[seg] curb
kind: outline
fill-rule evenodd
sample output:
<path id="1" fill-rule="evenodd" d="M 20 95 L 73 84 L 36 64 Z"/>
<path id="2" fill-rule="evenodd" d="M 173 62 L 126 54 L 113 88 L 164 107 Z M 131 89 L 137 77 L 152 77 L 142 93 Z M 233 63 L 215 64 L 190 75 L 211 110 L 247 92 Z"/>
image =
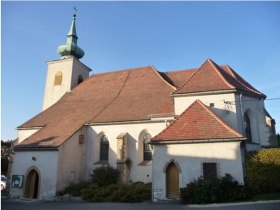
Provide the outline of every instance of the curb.
<path id="1" fill-rule="evenodd" d="M 253 201 L 247 202 L 231 203 L 221 203 L 205 204 L 206 205 L 200 204 L 196 204 L 186 205 L 187 207 L 196 208 L 203 208 L 218 207 L 231 206 L 248 205 L 255 204 L 272 203 L 277 203 L 279 202 L 280 204 L 280 200 L 269 200 L 265 201 Z"/>

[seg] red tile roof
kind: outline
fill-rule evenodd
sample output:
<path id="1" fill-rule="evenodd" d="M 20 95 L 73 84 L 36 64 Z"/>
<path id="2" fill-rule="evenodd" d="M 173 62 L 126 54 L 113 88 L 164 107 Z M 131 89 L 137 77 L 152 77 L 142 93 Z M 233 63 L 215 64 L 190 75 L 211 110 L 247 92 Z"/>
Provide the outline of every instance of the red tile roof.
<path id="1" fill-rule="evenodd" d="M 232 140 L 234 139 L 239 140 L 243 139 L 243 136 L 228 125 L 223 121 L 213 112 L 207 107 L 199 100 L 197 100 L 190 106 L 175 120 L 164 130 L 160 133 L 151 139 L 151 142 L 171 141 L 194 140 L 228 140 Z"/>
<path id="2" fill-rule="evenodd" d="M 25 128 L 42 126 L 43 128 L 23 141 L 18 147 L 30 146 L 41 147 L 57 147 L 70 137 L 82 126 L 86 123 L 114 122 L 123 121 L 143 120 L 150 119 L 150 114 L 174 113 L 174 105 L 170 93 L 176 89 L 163 79 L 157 71 L 149 65 L 148 67 L 138 68 L 93 75 L 71 91 L 67 93 L 56 103 L 30 120 L 18 127 Z"/>
<path id="3" fill-rule="evenodd" d="M 174 86 L 178 88 L 184 84 L 194 73 L 197 69 L 198 68 L 192 68 L 194 69 L 189 69 L 176 71 L 166 72 L 165 74 Z"/>
<path id="4" fill-rule="evenodd" d="M 172 92 L 180 94 L 216 90 L 225 90 L 240 89 L 258 95 L 264 96 L 243 79 L 228 66 L 224 66 L 220 67 L 212 61 L 208 59 L 200 68 L 187 70 L 163 73 L 159 73 L 151 66 L 93 75 L 75 88 L 71 92 L 67 93 L 55 104 L 20 126 L 19 129 L 35 127 L 43 127 L 38 131 L 23 141 L 18 147 L 58 147 L 70 137 L 85 124 L 90 123 L 105 123 L 126 121 L 149 120 L 151 115 L 157 116 L 169 114 L 174 114 L 174 108 L 173 99 L 169 96 Z"/>
<path id="5" fill-rule="evenodd" d="M 266 96 L 254 88 L 240 76 L 228 66 L 226 65 L 220 67 L 210 59 L 207 59 L 193 74 L 185 83 L 174 92 L 174 94 L 196 93 L 203 92 L 215 91 L 228 90 L 237 90 L 244 91 L 256 95 L 260 97 L 264 97 Z"/>

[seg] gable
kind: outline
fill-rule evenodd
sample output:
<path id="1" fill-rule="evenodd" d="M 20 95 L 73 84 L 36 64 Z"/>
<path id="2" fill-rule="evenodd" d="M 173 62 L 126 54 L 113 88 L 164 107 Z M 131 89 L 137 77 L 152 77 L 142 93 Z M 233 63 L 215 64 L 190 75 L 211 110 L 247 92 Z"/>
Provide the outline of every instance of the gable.
<path id="1" fill-rule="evenodd" d="M 213 112 L 207 107 L 199 100 L 196 100 L 193 104 L 189 106 L 186 110 L 163 131 L 151 139 L 151 142 L 172 141 L 183 141 L 187 140 L 191 141 L 206 140 L 239 140 L 243 139 L 243 136 L 225 123 Z"/>
<path id="2" fill-rule="evenodd" d="M 176 90 L 173 94 L 179 94 L 198 93 L 216 91 L 229 91 L 227 90 L 236 91 L 240 91 L 259 97 L 267 97 L 252 86 L 227 65 L 219 66 L 211 60 L 207 59 L 193 74 L 188 80 L 186 80 L 184 84 Z"/>

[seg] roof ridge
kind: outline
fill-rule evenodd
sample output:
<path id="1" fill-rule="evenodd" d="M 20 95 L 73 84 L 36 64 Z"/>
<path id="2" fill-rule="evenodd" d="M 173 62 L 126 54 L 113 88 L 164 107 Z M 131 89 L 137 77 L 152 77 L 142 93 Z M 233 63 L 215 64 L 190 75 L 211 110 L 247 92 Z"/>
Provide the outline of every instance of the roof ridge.
<path id="1" fill-rule="evenodd" d="M 204 64 L 208 63 L 213 67 L 215 71 L 218 75 L 223 81 L 225 84 L 231 88 L 235 88 L 233 86 L 229 84 L 219 71 L 217 67 L 218 65 L 213 61 L 209 58 L 205 61 L 204 62 L 198 69 L 197 67 L 197 69 L 191 76 L 188 80 L 187 80 L 175 91 L 173 93 L 180 91 L 181 88 L 182 90 L 183 86 L 185 86 L 197 73 L 198 72 L 199 72 Z"/>
<path id="2" fill-rule="evenodd" d="M 133 71 L 138 69 L 149 68 L 153 68 L 153 66 L 151 65 L 147 65 L 149 66 L 136 67 L 132 68 L 122 69 L 114 71 L 115 70 L 111 71 L 103 72 L 97 74 L 93 74 L 89 77 L 97 76 L 98 75 L 102 75 L 116 73 L 129 71 Z"/>
<path id="3" fill-rule="evenodd" d="M 245 79 L 236 72 L 228 65 L 226 63 L 225 67 L 229 70 L 231 74 L 236 80 L 236 81 L 240 83 L 253 92 L 258 94 L 265 95 L 259 91 L 252 86 L 246 81 L 245 80 Z M 238 78 L 238 77 L 243 80 L 244 81 L 240 81 Z"/>
<path id="4" fill-rule="evenodd" d="M 172 94 L 180 90 L 181 88 L 182 90 L 183 85 L 184 87 L 186 83 L 187 84 L 194 76 L 199 70 L 201 68 L 197 68 L 193 73 L 181 86 L 177 88 L 178 89 L 173 92 L 172 93 Z"/>
<path id="5" fill-rule="evenodd" d="M 227 85 L 231 88 L 235 89 L 235 87 L 230 84 L 224 77 L 221 73 L 219 67 L 215 62 L 210 59 L 208 59 L 206 60 L 210 62 L 210 66 L 211 64 L 214 68 L 216 72 L 225 83 Z"/>
<path id="6" fill-rule="evenodd" d="M 163 72 L 161 72 L 166 74 L 168 73 L 172 73 L 175 72 L 173 73 L 177 72 L 190 71 L 194 71 L 198 69 L 199 68 L 192 68 L 188 69 L 184 69 L 174 70 Z"/>
<path id="7" fill-rule="evenodd" d="M 161 75 L 155 68 L 154 66 L 151 66 L 152 69 L 160 78 L 162 80 L 169 86 L 175 90 L 176 90 L 176 87 L 165 80 Z"/>

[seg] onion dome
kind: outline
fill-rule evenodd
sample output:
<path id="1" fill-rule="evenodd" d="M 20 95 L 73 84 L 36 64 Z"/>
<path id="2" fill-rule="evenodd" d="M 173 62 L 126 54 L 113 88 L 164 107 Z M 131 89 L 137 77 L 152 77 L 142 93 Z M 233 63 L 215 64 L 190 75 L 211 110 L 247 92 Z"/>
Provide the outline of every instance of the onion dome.
<path id="1" fill-rule="evenodd" d="M 59 46 L 57 50 L 57 52 L 61 55 L 61 59 L 69 58 L 71 57 L 75 57 L 79 59 L 83 57 L 84 55 L 84 51 L 77 45 L 77 41 L 78 37 L 76 31 L 75 21 L 76 19 L 76 14 L 73 14 L 72 22 L 70 28 L 69 32 L 67 35 L 67 39 L 65 44 Z"/>

